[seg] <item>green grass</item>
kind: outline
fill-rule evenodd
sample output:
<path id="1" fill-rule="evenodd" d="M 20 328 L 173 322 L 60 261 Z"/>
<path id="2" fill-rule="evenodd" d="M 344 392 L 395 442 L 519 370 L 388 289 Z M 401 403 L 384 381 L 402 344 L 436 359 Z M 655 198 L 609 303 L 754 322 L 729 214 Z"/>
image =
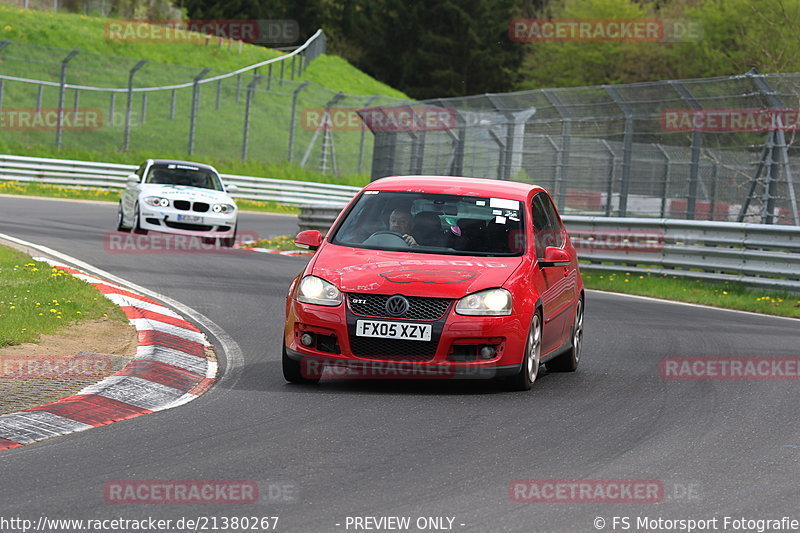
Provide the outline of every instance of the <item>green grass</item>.
<path id="1" fill-rule="evenodd" d="M 252 246 L 256 247 L 275 250 L 298 251 L 309 251 L 306 249 L 298 247 L 294 244 L 295 235 L 287 235 L 283 236 L 279 236 L 271 239 L 260 239 Z"/>
<path id="2" fill-rule="evenodd" d="M 255 89 L 250 107 L 248 161 L 242 161 L 246 88 L 253 79 L 253 72 L 200 86 L 193 155 L 188 155 L 192 87 L 137 94 L 131 104 L 130 148 L 123 153 L 124 123 L 127 95 L 102 92 L 78 91 L 78 107 L 100 110 L 103 124 L 90 131 L 64 131 L 61 150 L 56 150 L 54 131 L 3 130 L 0 134 L 0 153 L 98 161 L 137 163 L 149 157 L 198 160 L 214 164 L 223 172 L 358 185 L 366 183 L 372 157 L 372 140 L 369 132 L 361 154 L 361 131 L 333 131 L 338 176 L 324 175 L 314 170 L 320 167 L 322 139 L 318 137 L 309 154 L 305 170 L 289 163 L 288 134 L 291 122 L 292 96 L 302 81 L 314 81 L 298 93 L 293 162 L 299 162 L 314 139 L 315 129 L 302 122 L 305 109 L 319 110 L 339 92 L 349 94 L 336 105 L 351 108 L 363 107 L 373 94 L 381 96 L 370 105 L 390 105 L 408 97 L 374 79 L 338 57 L 325 55 L 318 57 L 295 80 L 279 80 L 280 67 L 273 66 L 270 79 L 268 67 L 262 67 L 258 74 L 264 76 Z M 135 75 L 135 87 L 159 86 L 191 82 L 203 66 L 213 68 L 206 78 L 279 56 L 280 52 L 253 45 L 230 49 L 187 43 L 124 43 L 107 41 L 103 32 L 108 19 L 80 15 L 34 11 L 0 6 L 0 39 L 13 42 L 0 53 L 0 71 L 7 75 L 57 82 L 61 59 L 72 49 L 82 50 L 68 63 L 67 82 L 104 87 L 126 87 L 129 71 L 141 57 L 149 61 Z M 41 97 L 42 108 L 58 107 L 58 90 L 53 87 L 43 87 L 40 97 L 38 85 L 6 81 L 3 96 L 3 108 L 33 109 Z M 66 107 L 75 105 L 76 91 L 66 90 Z M 58 47 L 44 48 L 19 43 Z M 174 118 L 170 116 L 174 96 Z"/>
<path id="3" fill-rule="evenodd" d="M 0 347 L 38 341 L 39 334 L 50 334 L 55 333 L 78 321 L 99 318 L 105 316 L 122 321 L 128 320 L 119 308 L 90 285 L 45 263 L 32 260 L 28 255 L 0 245 Z"/>
<path id="4" fill-rule="evenodd" d="M 644 275 L 622 271 L 594 271 L 582 266 L 582 277 L 586 288 L 639 295 L 671 300 L 680 301 L 781 316 L 800 318 L 800 296 L 753 289 L 738 283 L 722 282 L 717 283 L 685 279 L 676 276 L 660 275 Z"/>

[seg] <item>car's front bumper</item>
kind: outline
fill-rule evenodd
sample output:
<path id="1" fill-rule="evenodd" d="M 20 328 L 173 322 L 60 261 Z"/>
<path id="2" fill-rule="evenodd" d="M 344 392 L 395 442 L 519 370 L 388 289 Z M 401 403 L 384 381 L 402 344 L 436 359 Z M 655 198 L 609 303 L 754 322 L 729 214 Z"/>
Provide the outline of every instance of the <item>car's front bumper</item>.
<path id="1" fill-rule="evenodd" d="M 224 238 L 234 236 L 237 218 L 237 211 L 229 214 L 209 213 L 200 213 L 188 212 L 170 208 L 162 208 L 142 207 L 140 215 L 140 228 L 146 230 L 186 235 Z"/>
<path id="2" fill-rule="evenodd" d="M 432 324 L 433 333 L 431 341 L 404 341 L 412 346 L 402 355 L 381 350 L 382 339 L 369 339 L 369 343 L 354 343 L 356 321 L 360 319 L 397 322 L 397 319 L 357 316 L 343 303 L 336 307 L 327 307 L 302 303 L 292 299 L 288 306 L 284 340 L 287 356 L 302 363 L 301 369 L 313 374 L 314 370 L 322 371 L 323 367 L 344 368 L 349 372 L 330 372 L 326 375 L 348 377 L 416 379 L 435 378 L 487 378 L 516 373 L 521 367 L 530 319 L 519 315 L 478 317 L 456 315 L 451 306 L 442 318 L 436 321 L 408 321 L 413 323 Z M 484 358 L 478 354 L 483 346 L 490 346 L 496 351 L 495 356 Z M 301 339 L 304 333 L 313 337 L 312 345 L 304 345 Z M 415 343 L 419 343 L 419 353 L 414 352 Z M 391 349 L 397 349 L 396 342 Z"/>

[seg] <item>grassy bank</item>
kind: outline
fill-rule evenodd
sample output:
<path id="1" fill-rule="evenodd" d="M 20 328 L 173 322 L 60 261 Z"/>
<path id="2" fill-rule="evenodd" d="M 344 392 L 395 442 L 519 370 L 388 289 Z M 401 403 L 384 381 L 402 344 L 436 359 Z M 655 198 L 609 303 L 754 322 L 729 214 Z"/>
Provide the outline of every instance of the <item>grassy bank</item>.
<path id="1" fill-rule="evenodd" d="M 670 300 L 702 304 L 712 306 L 782 316 L 800 318 L 800 296 L 752 289 L 741 284 L 724 282 L 714 283 L 663 275 L 642 275 L 623 271 L 611 272 L 593 271 L 586 269 L 581 272 L 586 288 L 646 296 Z"/>
<path id="2" fill-rule="evenodd" d="M 53 334 L 76 322 L 105 316 L 122 321 L 128 320 L 119 308 L 90 285 L 44 263 L 32 260 L 28 255 L 0 245 L 0 342 L 0 347 L 36 341 L 40 334 Z"/>

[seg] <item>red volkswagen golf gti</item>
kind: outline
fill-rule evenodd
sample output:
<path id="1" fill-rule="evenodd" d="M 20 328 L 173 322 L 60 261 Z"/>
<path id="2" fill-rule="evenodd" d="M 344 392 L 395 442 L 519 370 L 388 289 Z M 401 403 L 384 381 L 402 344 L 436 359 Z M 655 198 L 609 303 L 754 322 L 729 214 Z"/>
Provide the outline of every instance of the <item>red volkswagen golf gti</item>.
<path id="1" fill-rule="evenodd" d="M 511 390 L 529 390 L 543 362 L 550 371 L 569 372 L 576 370 L 580 357 L 583 332 L 584 292 L 575 252 L 548 193 L 536 185 L 463 177 L 409 176 L 382 178 L 365 187 L 341 213 L 324 239 L 318 230 L 298 233 L 295 243 L 317 251 L 306 267 L 291 283 L 287 299 L 283 362 L 284 377 L 291 383 L 313 383 L 336 370 L 368 369 L 351 375 L 375 377 L 442 378 L 475 377 L 496 378 Z"/>

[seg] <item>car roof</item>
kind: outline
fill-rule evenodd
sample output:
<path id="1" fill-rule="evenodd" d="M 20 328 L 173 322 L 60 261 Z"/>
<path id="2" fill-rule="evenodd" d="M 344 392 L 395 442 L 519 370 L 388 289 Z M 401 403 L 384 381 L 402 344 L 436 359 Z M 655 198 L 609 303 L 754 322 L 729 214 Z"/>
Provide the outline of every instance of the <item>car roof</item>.
<path id="1" fill-rule="evenodd" d="M 151 164 L 156 164 L 160 165 L 167 164 L 186 165 L 211 170 L 218 173 L 214 167 L 210 165 L 196 162 L 180 160 L 164 159 L 150 159 Z"/>
<path id="2" fill-rule="evenodd" d="M 417 175 L 413 176 L 397 176 L 381 178 L 367 185 L 364 190 L 375 190 L 421 192 L 451 194 L 469 196 L 502 197 L 521 199 L 526 199 L 532 190 L 544 190 L 537 185 L 517 182 L 480 178 L 426 175 Z"/>

